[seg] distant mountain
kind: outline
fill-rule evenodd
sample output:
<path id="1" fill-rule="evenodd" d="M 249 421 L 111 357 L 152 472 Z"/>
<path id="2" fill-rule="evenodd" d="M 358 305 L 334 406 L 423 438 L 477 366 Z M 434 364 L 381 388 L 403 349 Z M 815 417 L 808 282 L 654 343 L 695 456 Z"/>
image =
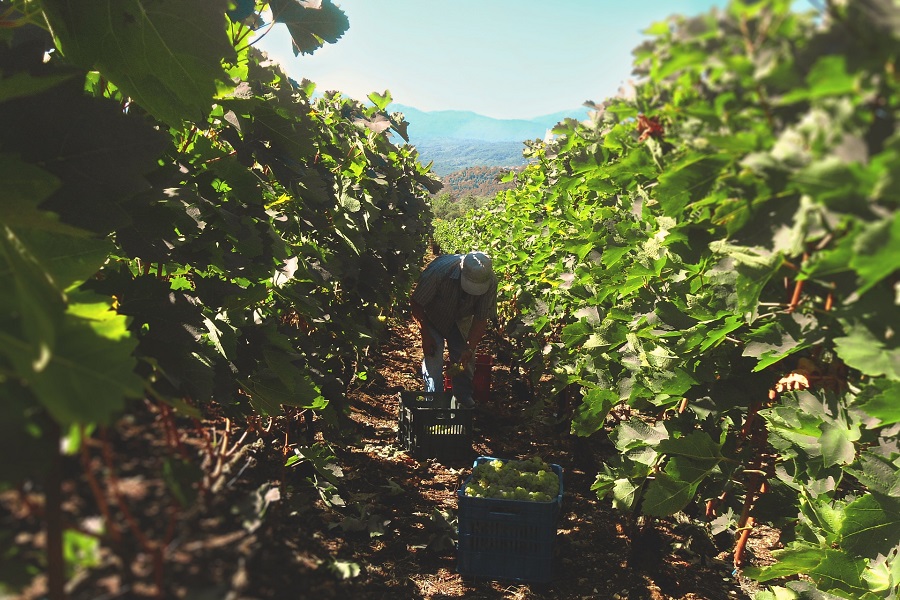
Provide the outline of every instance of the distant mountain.
<path id="1" fill-rule="evenodd" d="M 522 141 L 511 142 L 507 141 L 491 142 L 474 139 L 456 139 L 434 138 L 417 141 L 411 137 L 411 143 L 417 148 L 422 164 L 432 163 L 432 171 L 441 177 L 469 167 L 519 167 L 527 164 L 523 154 L 524 145 Z"/>
<path id="2" fill-rule="evenodd" d="M 480 166 L 491 167 L 515 167 L 524 165 L 526 161 L 522 155 L 524 141 L 544 138 L 548 130 L 567 117 L 583 120 L 587 118 L 589 109 L 583 107 L 528 119 L 498 119 L 467 111 L 425 111 L 399 104 L 393 103 L 386 109 L 390 112 L 402 112 L 409 123 L 408 132 L 411 144 L 416 145 L 423 163 L 433 162 L 433 171 L 441 176 L 470 167 Z"/>
<path id="3" fill-rule="evenodd" d="M 530 119 L 498 119 L 467 111 L 446 110 L 442 111 L 424 111 L 404 105 L 394 103 L 388 106 L 388 112 L 402 112 L 410 124 L 408 129 L 411 140 L 440 139 L 475 140 L 490 142 L 520 142 L 544 137 L 546 132 L 566 117 L 581 119 L 587 118 L 588 109 L 584 107 L 537 117 Z"/>

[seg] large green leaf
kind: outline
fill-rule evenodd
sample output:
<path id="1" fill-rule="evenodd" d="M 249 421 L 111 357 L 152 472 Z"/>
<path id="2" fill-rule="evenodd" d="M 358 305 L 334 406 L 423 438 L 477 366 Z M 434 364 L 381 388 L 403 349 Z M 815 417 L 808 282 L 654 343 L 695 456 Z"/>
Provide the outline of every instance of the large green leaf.
<path id="1" fill-rule="evenodd" d="M 782 550 L 775 550 L 772 555 L 778 560 L 775 564 L 763 568 L 753 567 L 744 568 L 743 574 L 760 582 L 765 582 L 780 578 L 803 573 L 807 573 L 818 566 L 823 560 L 823 551 L 821 547 L 796 541 Z"/>
<path id="2" fill-rule="evenodd" d="M 286 25 L 292 37 L 294 54 L 311 54 L 326 43 L 335 43 L 340 39 L 349 26 L 349 22 L 345 13 L 329 0 L 270 0 L 270 5 L 275 20 Z"/>
<path id="3" fill-rule="evenodd" d="M 871 491 L 889 497 L 900 499 L 900 468 L 884 457 L 867 451 L 861 454 L 859 458 L 859 468 L 846 468 L 846 472 L 854 476 Z"/>
<path id="4" fill-rule="evenodd" d="M 654 446 L 660 442 L 668 438 L 667 434 L 662 423 L 658 423 L 652 426 L 645 423 L 639 419 L 635 418 L 628 421 L 620 423 L 609 436 L 621 452 L 634 447 L 647 445 Z"/>
<path id="5" fill-rule="evenodd" d="M 242 384 L 244 388 L 250 396 L 251 402 L 257 411 L 265 415 L 277 415 L 282 413 L 282 405 L 306 408 L 323 409 L 327 404 L 321 393 L 314 383 L 297 369 L 292 367 L 291 372 L 276 374 L 270 371 L 265 371 L 251 377 Z M 290 385 L 285 385 L 284 381 L 286 377 L 290 377 Z"/>
<path id="6" fill-rule="evenodd" d="M 818 321 L 815 316 L 794 313 L 787 315 L 778 315 L 777 320 L 768 322 L 750 332 L 746 337 L 747 341 L 742 355 L 759 359 L 752 371 L 760 371 L 797 352 L 821 342 L 824 338 L 824 333 L 818 326 Z"/>
<path id="7" fill-rule="evenodd" d="M 874 380 L 860 395 L 861 408 L 868 414 L 880 420 L 882 426 L 888 426 L 900 422 L 900 404 L 897 400 L 900 396 L 900 381 L 882 380 Z"/>
<path id="8" fill-rule="evenodd" d="M 681 437 L 662 440 L 656 447 L 657 451 L 665 454 L 682 456 L 700 461 L 718 462 L 722 459 L 721 450 L 721 444 L 716 443 L 705 431 L 694 431 Z"/>
<path id="9" fill-rule="evenodd" d="M 664 214 L 671 216 L 677 216 L 691 201 L 697 201 L 705 197 L 722 174 L 722 170 L 729 160 L 727 155 L 694 155 L 672 166 L 659 176 L 659 183 L 654 192 L 655 196 L 663 208 Z"/>
<path id="10" fill-rule="evenodd" d="M 10 338 L 4 339 L 3 350 L 27 382 L 40 403 L 44 405 L 57 422 L 64 426 L 71 424 L 105 423 L 124 408 L 127 399 L 141 397 L 144 382 L 134 373 L 136 362 L 132 354 L 137 344 L 129 335 L 126 325 L 126 318 L 115 314 L 106 301 L 93 304 L 72 306 L 56 329 L 56 342 L 53 348 L 41 347 L 39 361 L 30 361 L 27 357 L 35 353 L 34 345 Z"/>
<path id="11" fill-rule="evenodd" d="M 61 223 L 55 214 L 37 209 L 38 205 L 55 191 L 59 186 L 59 180 L 51 174 L 35 165 L 24 162 L 14 154 L 4 153 L 0 155 L 0 178 L 4 183 L 4 193 L 0 201 L 0 220 L 15 229 L 30 228 L 69 233 L 82 231 Z"/>
<path id="12" fill-rule="evenodd" d="M 58 333 L 57 329 L 64 309 L 64 300 L 62 294 L 35 258 L 24 246 L 12 230 L 4 225 L 0 230 L 0 275 L 7 284 L 0 291 L 0 307 L 4 307 L 4 316 L 11 315 L 15 321 L 15 329 L 0 332 L 6 339 L 0 346 L 0 352 L 8 353 L 9 360 L 17 361 L 21 365 L 19 375 L 23 377 L 32 370 L 30 364 L 45 365 L 48 357 L 54 352 Z"/>
<path id="13" fill-rule="evenodd" d="M 900 541 L 900 500 L 883 497 L 877 498 L 873 495 L 865 495 L 847 505 L 845 509 L 845 517 L 840 531 L 842 548 L 861 556 L 873 558 L 880 553 L 885 555 Z"/>
<path id="14" fill-rule="evenodd" d="M 800 88 L 793 92 L 784 96 L 780 101 L 783 105 L 811 99 L 845 94 L 855 91 L 855 77 L 847 73 L 845 57 L 838 55 L 831 55 L 820 58 L 807 75 L 807 88 Z"/>
<path id="15" fill-rule="evenodd" d="M 849 465 L 856 457 L 856 450 L 854 442 L 859 439 L 859 428 L 849 428 L 840 423 L 825 422 L 821 426 L 822 434 L 819 440 L 825 467 L 836 465 Z"/>
<path id="16" fill-rule="evenodd" d="M 886 219 L 867 226 L 856 237 L 853 246 L 853 250 L 850 260 L 850 266 L 857 272 L 859 288 L 856 293 L 862 294 L 891 274 L 900 271 L 900 211 L 890 220 Z"/>
<path id="17" fill-rule="evenodd" d="M 99 238 L 82 234 L 69 235 L 61 233 L 52 233 L 45 231 L 22 231 L 19 238 L 29 251 L 41 264 L 57 287 L 63 290 L 67 290 L 87 280 L 101 269 L 113 251 L 115 244 L 108 238 Z"/>
<path id="18" fill-rule="evenodd" d="M 862 576 L 866 568 L 867 560 L 863 558 L 857 558 L 839 550 L 832 550 L 824 550 L 824 556 L 822 560 L 809 574 L 817 584 L 819 588 L 828 591 L 840 591 L 850 594 L 850 598 L 865 598 L 869 588 L 863 581 Z"/>
<path id="19" fill-rule="evenodd" d="M 602 429 L 605 425 L 606 418 L 609 412 L 618 402 L 618 391 L 594 387 L 588 389 L 576 411 L 572 421 L 572 432 L 580 436 L 588 436 Z"/>
<path id="20" fill-rule="evenodd" d="M 648 486 L 641 507 L 643 513 L 654 516 L 668 516 L 676 513 L 685 508 L 696 492 L 699 481 L 686 480 L 670 475 L 666 472 L 659 472 Z"/>
<path id="21" fill-rule="evenodd" d="M 185 2 L 181 0 L 93 0 L 82 2 L 71 0 L 45 0 L 43 4 L 50 24 L 63 54 L 71 61 L 90 70 L 98 70 L 124 93 L 152 114 L 178 128 L 185 119 L 203 119 L 209 113 L 218 85 L 228 80 L 221 61 L 234 60 L 235 54 L 226 31 L 227 0 L 204 0 L 200 2 Z"/>
<path id="22" fill-rule="evenodd" d="M 883 340 L 879 339 L 864 325 L 860 324 L 852 327 L 845 332 L 849 335 L 833 339 L 838 354 L 845 363 L 871 376 L 879 376 L 883 375 L 892 380 L 900 380 L 900 348 L 890 346 Z"/>
<path id="23" fill-rule="evenodd" d="M 749 321 L 755 320 L 757 314 L 759 297 L 766 285 L 778 269 L 782 261 L 779 255 L 760 248 L 740 246 L 721 240 L 710 244 L 710 249 L 714 252 L 727 256 L 733 261 L 734 267 L 738 275 L 735 286 L 738 310 Z"/>
<path id="24" fill-rule="evenodd" d="M 0 112 L 17 115 L 15 119 L 9 119 L 0 130 L 0 152 L 15 152 L 21 162 L 36 165 L 54 176 L 59 185 L 41 203 L 40 208 L 57 213 L 62 222 L 102 235 L 128 223 L 130 219 L 125 203 L 137 192 L 149 187 L 144 175 L 156 168 L 166 142 L 162 133 L 134 114 L 125 115 L 117 103 L 84 95 L 82 82 L 69 80 L 41 94 L 0 103 Z M 32 197 L 23 207 L 23 216 L 16 219 L 23 225 L 35 225 L 27 218 L 36 202 Z M 47 178 L 43 176 L 33 181 L 44 181 L 32 192 L 46 194 Z M 44 221 L 43 231 L 51 227 L 50 221 Z M 15 189 L 27 193 L 18 182 Z M 70 229 L 63 233 L 78 233 Z M 16 201 L 12 198 L 2 204 Z"/>

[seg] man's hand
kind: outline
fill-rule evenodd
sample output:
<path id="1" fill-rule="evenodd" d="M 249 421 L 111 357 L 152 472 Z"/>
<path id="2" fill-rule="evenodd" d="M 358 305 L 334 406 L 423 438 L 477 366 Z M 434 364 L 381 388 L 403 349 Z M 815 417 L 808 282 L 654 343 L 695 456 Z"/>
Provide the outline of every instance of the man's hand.
<path id="1" fill-rule="evenodd" d="M 464 369 L 468 367 L 469 364 L 472 360 L 474 356 L 474 350 L 468 349 L 461 354 L 460 359 L 460 363 Z"/>

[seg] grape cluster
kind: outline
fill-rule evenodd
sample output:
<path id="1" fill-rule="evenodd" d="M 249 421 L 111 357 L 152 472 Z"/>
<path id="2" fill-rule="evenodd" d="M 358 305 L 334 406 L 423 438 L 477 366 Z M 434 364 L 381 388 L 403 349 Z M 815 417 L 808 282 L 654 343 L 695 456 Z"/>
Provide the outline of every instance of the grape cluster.
<path id="1" fill-rule="evenodd" d="M 475 497 L 492 498 L 544 502 L 551 502 L 559 494 L 559 481 L 558 476 L 547 463 L 537 456 L 524 460 L 495 460 L 478 463 L 474 468 L 471 479 L 465 488 L 465 495 Z"/>

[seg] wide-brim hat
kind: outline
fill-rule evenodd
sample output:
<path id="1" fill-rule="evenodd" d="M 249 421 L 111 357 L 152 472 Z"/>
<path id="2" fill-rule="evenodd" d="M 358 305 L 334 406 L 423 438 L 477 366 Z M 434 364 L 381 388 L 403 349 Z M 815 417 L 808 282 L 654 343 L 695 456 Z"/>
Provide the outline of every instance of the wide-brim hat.
<path id="1" fill-rule="evenodd" d="M 494 280 L 494 276 L 490 257 L 482 252 L 471 252 L 462 256 L 460 263 L 460 279 L 462 290 L 471 295 L 481 295 L 487 292 L 490 288 Z"/>

